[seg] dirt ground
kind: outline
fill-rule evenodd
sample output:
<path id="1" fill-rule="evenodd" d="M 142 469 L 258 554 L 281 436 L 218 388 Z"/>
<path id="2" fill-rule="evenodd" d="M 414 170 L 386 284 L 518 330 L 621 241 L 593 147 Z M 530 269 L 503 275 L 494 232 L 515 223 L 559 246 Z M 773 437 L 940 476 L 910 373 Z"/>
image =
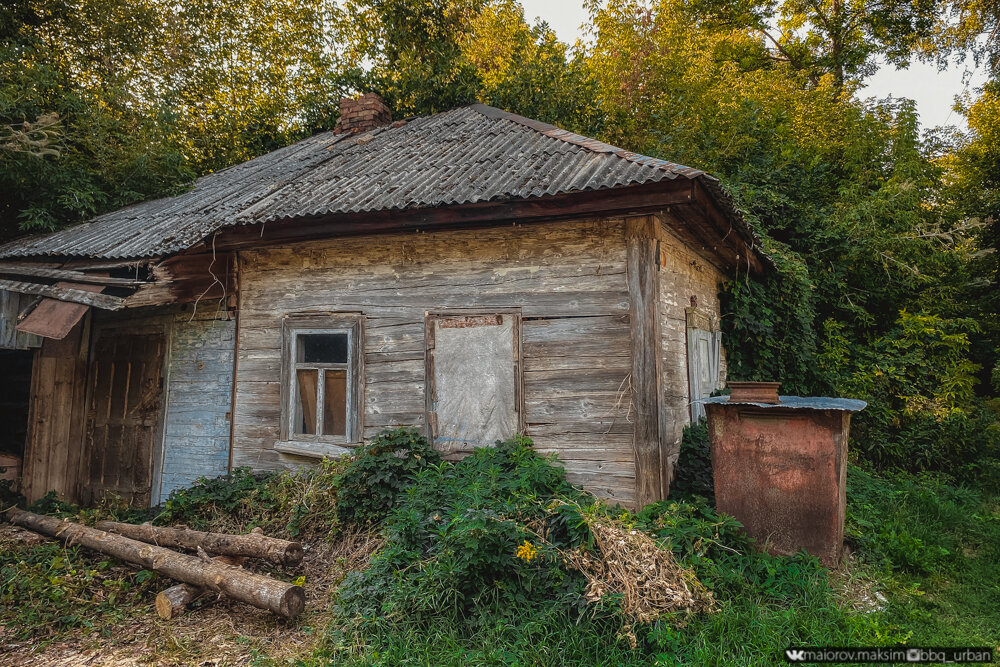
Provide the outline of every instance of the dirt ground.
<path id="1" fill-rule="evenodd" d="M 142 665 L 195 665 L 209 667 L 253 664 L 256 658 L 266 656 L 279 661 L 308 657 L 320 641 L 332 618 L 331 603 L 334 591 L 348 571 L 362 567 L 381 544 L 377 536 L 365 532 L 343 533 L 333 542 L 320 541 L 304 544 L 305 556 L 297 572 L 305 576 L 306 609 L 296 620 L 286 621 L 248 605 L 215 596 L 205 599 L 175 619 L 166 621 L 156 616 L 151 595 L 146 609 L 138 608 L 125 620 L 110 628 L 99 628 L 45 644 L 8 640 L 6 629 L 0 625 L 0 666 L 64 667 L 82 665 L 113 665 L 126 667 Z M 31 532 L 5 524 L 0 524 L 0 546 L 15 543 L 30 545 L 46 539 Z M 120 565 L 123 572 L 130 566 Z M 94 618 L 97 625 L 104 619 Z"/>

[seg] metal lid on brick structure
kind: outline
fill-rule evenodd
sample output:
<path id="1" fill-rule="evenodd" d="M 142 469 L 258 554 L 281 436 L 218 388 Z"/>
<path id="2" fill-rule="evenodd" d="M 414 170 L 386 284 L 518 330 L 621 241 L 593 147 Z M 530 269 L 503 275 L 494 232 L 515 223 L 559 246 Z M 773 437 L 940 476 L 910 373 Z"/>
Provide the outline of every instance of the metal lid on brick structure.
<path id="1" fill-rule="evenodd" d="M 868 406 L 865 401 L 855 399 L 823 397 L 779 396 L 778 403 L 752 401 L 730 400 L 730 396 L 723 395 L 704 399 L 703 404 L 748 405 L 762 408 L 827 410 L 851 412 L 860 412 Z"/>

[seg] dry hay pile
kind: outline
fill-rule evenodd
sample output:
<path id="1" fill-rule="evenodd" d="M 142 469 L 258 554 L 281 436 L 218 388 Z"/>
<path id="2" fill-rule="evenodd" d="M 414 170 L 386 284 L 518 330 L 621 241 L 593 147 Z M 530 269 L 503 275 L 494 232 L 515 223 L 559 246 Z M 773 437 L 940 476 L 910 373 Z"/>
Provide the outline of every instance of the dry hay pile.
<path id="1" fill-rule="evenodd" d="M 693 571 L 678 564 L 671 551 L 660 547 L 649 533 L 631 528 L 619 521 L 604 517 L 584 517 L 595 540 L 595 551 L 579 549 L 566 554 L 568 564 L 582 573 L 588 582 L 584 595 L 589 602 L 596 602 L 608 595 L 620 596 L 621 610 L 630 623 L 648 624 L 669 613 L 696 613 L 713 611 L 714 601 L 712 594 L 697 578 Z M 636 639 L 626 627 L 626 634 L 633 643 Z"/>

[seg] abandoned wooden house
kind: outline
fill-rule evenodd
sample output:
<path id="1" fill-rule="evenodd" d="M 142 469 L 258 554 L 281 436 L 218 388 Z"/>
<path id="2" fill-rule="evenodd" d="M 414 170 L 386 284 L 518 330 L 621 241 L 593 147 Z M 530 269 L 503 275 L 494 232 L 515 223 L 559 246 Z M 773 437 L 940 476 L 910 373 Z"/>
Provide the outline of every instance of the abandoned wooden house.
<path id="1" fill-rule="evenodd" d="M 720 386 L 725 376 L 718 295 L 720 283 L 766 266 L 752 233 L 716 180 L 700 171 L 627 151 L 488 106 L 474 105 L 393 124 L 377 97 L 345 100 L 338 129 L 201 178 L 187 193 L 130 206 L 65 230 L 0 246 L 0 340 L 6 426 L 21 421 L 0 444 L 8 453 L 22 457 L 21 490 L 31 500 L 51 490 L 80 503 L 114 492 L 135 503 L 160 504 L 172 490 L 243 465 L 263 471 L 340 455 L 384 428 L 409 424 L 423 429 L 443 451 L 455 456 L 517 433 L 529 435 L 540 452 L 559 454 L 571 480 L 617 503 L 647 502 L 666 496 L 684 424 L 702 412 L 698 401 Z"/>

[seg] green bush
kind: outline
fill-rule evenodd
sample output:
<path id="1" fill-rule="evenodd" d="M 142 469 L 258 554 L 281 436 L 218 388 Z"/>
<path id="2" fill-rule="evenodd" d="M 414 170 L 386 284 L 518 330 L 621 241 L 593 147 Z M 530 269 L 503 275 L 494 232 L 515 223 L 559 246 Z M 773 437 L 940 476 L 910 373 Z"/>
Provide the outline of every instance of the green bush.
<path id="1" fill-rule="evenodd" d="M 398 428 L 381 432 L 370 442 L 356 449 L 343 470 L 334 480 L 338 490 L 338 517 L 340 521 L 361 524 L 374 524 L 384 519 L 396 504 L 401 493 L 411 485 L 420 471 L 439 462 L 441 456 L 415 428 Z"/>
<path id="2" fill-rule="evenodd" d="M 684 428 L 679 457 L 675 466 L 673 479 L 670 486 L 670 498 L 675 499 L 699 496 L 714 500 L 714 481 L 709 434 L 706 420 L 701 420 L 696 424 L 689 424 Z"/>
<path id="3" fill-rule="evenodd" d="M 212 479 L 202 478 L 189 488 L 175 490 L 169 496 L 162 511 L 153 521 L 160 525 L 183 523 L 195 528 L 237 532 L 245 532 L 255 527 L 261 527 L 270 534 L 293 537 L 332 536 L 337 530 L 337 498 L 335 480 L 344 466 L 344 461 L 324 459 L 319 465 L 294 471 L 255 473 L 248 468 L 237 468 L 228 474 Z"/>
<path id="4" fill-rule="evenodd" d="M 520 609 L 545 600 L 569 599 L 572 604 L 584 604 L 580 593 L 583 577 L 567 571 L 551 548 L 535 537 L 539 534 L 546 535 L 545 543 L 567 545 L 580 542 L 589 534 L 579 514 L 560 506 L 558 498 L 574 499 L 581 494 L 565 481 L 563 470 L 530 449 L 530 440 L 518 437 L 489 448 L 479 448 L 461 461 L 429 465 L 416 474 L 413 484 L 402 494 L 386 522 L 387 547 L 375 557 L 367 571 L 350 575 L 339 592 L 343 611 L 352 616 L 408 623 L 443 616 L 456 621 L 474 618 L 477 609 L 493 608 Z M 554 500 L 557 507 L 548 511 Z"/>

